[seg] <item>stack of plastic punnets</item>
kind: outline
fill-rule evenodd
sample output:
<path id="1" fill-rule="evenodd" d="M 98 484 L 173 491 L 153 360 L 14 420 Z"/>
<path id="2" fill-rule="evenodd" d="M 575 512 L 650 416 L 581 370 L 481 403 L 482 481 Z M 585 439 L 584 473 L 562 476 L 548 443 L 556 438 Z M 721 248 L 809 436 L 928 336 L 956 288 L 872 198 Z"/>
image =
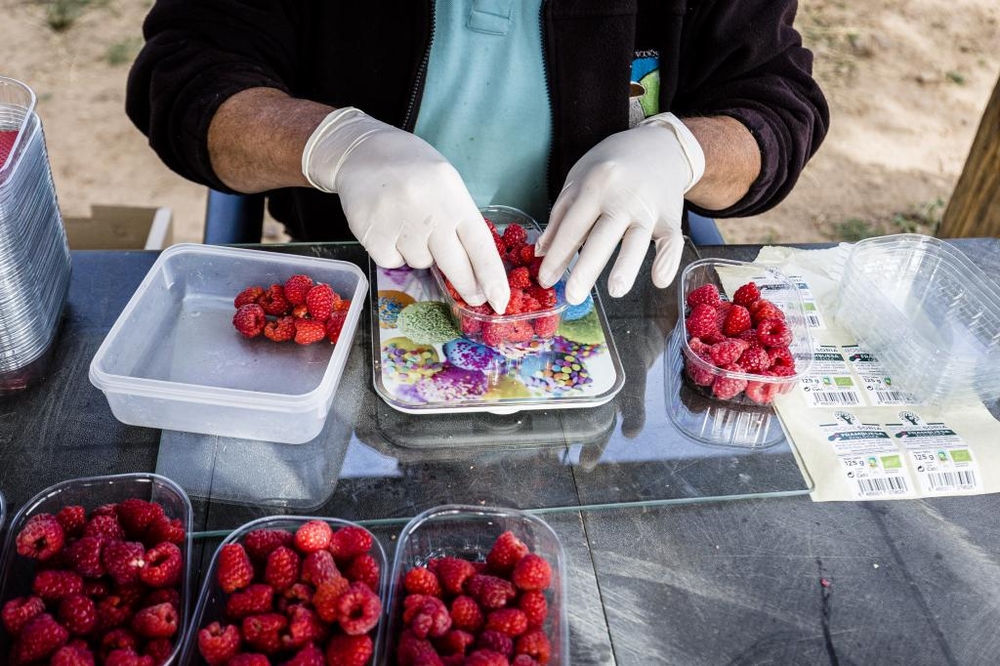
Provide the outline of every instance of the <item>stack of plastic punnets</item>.
<path id="1" fill-rule="evenodd" d="M 841 280 L 836 316 L 839 322 L 882 361 L 896 385 L 909 390 L 924 402 L 935 404 L 979 399 L 988 402 L 1000 397 L 1000 287 L 953 245 L 932 237 L 918 234 L 901 234 L 868 239 L 856 243 L 848 257 Z"/>
<path id="2" fill-rule="evenodd" d="M 0 396 L 24 389 L 44 374 L 49 354 L 56 336 L 69 284 L 71 266 L 69 249 L 57 201 L 40 120 L 35 111 L 35 96 L 29 87 L 15 80 L 0 76 Z"/>

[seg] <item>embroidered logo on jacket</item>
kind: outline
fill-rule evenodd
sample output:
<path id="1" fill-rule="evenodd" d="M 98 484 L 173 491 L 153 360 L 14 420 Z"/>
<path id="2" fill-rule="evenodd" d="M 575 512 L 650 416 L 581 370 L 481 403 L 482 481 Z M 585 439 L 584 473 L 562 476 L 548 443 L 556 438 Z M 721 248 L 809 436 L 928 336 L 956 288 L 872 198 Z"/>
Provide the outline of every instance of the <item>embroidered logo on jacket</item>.
<path id="1" fill-rule="evenodd" d="M 635 52 L 632 64 L 629 99 L 629 126 L 633 127 L 647 117 L 659 113 L 659 52 L 655 50 L 643 50 Z"/>

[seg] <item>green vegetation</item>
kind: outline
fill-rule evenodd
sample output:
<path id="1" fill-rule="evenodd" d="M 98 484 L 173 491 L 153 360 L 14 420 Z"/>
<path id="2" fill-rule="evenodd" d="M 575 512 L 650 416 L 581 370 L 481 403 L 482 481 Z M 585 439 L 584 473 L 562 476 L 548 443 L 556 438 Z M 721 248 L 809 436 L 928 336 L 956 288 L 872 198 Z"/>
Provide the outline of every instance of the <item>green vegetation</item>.
<path id="1" fill-rule="evenodd" d="M 854 242 L 870 237 L 880 235 L 879 230 L 870 222 L 861 218 L 853 217 L 841 222 L 834 223 L 832 236 L 834 240 Z"/>
<path id="2" fill-rule="evenodd" d="M 843 221 L 832 223 L 829 235 L 832 240 L 854 242 L 873 236 L 902 233 L 919 233 L 934 236 L 941 223 L 946 203 L 943 197 L 938 197 L 930 201 L 915 205 L 906 211 L 894 213 L 888 216 L 871 219 L 852 217 Z"/>
<path id="3" fill-rule="evenodd" d="M 116 66 L 132 62 L 142 47 L 143 43 L 142 37 L 132 36 L 113 43 L 108 46 L 105 52 L 105 59 L 109 65 Z"/>
<path id="4" fill-rule="evenodd" d="M 106 5 L 109 0 L 35 0 L 44 6 L 47 24 L 56 32 L 62 32 L 68 30 L 72 25 L 86 10 L 95 6 Z"/>

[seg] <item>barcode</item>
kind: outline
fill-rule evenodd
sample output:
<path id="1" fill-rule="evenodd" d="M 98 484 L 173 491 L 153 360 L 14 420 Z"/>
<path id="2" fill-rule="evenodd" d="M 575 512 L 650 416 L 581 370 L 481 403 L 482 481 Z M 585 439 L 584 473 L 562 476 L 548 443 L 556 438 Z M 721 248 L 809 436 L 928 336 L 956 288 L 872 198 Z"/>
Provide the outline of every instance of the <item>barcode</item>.
<path id="1" fill-rule="evenodd" d="M 902 494 L 907 492 L 907 486 L 905 478 L 901 477 L 891 476 L 893 477 L 865 479 L 857 479 L 858 488 L 863 496 L 869 496 L 891 494 Z"/>
<path id="2" fill-rule="evenodd" d="M 824 405 L 855 405 L 860 403 L 858 396 L 853 392 L 839 392 L 835 393 L 821 392 L 811 393 L 817 404 Z"/>
<path id="3" fill-rule="evenodd" d="M 877 390 L 875 393 L 880 403 L 897 404 L 904 404 L 908 402 L 907 395 L 899 391 L 887 391 Z"/>
<path id="4" fill-rule="evenodd" d="M 931 490 L 949 490 L 958 487 L 965 489 L 976 488 L 976 477 L 974 472 L 970 470 L 951 472 L 928 473 L 928 478 Z"/>
<path id="5" fill-rule="evenodd" d="M 820 328 L 821 324 L 819 317 L 814 315 L 807 315 L 807 326 L 814 328 Z"/>

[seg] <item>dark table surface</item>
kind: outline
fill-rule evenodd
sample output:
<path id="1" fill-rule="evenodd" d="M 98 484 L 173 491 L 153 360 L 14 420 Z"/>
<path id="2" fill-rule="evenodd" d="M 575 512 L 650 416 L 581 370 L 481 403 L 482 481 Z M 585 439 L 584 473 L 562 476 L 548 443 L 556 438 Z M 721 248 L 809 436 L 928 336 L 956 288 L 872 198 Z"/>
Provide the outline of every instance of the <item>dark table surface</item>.
<path id="1" fill-rule="evenodd" d="M 207 560 L 219 536 L 249 519 L 273 513 L 335 515 L 369 524 L 390 554 L 405 519 L 428 507 L 448 502 L 500 504 L 539 511 L 560 536 L 568 556 L 572 657 L 579 664 L 1000 664 L 1000 504 L 995 495 L 888 502 L 813 503 L 784 443 L 761 450 L 696 450 L 663 414 L 663 340 L 675 321 L 676 293 L 641 284 L 625 299 L 605 299 L 605 309 L 626 370 L 626 387 L 607 407 L 581 411 L 578 417 L 483 420 L 510 441 L 546 432 L 544 446 L 479 447 L 477 439 L 460 450 L 409 446 L 424 426 L 385 409 L 371 390 L 369 330 L 359 334 L 327 430 L 320 460 L 303 464 L 301 450 L 278 461 L 289 470 L 314 469 L 317 477 L 296 504 L 229 496 L 220 489 L 223 470 L 255 455 L 275 456 L 273 448 L 236 447 L 236 441 L 124 425 L 114 418 L 102 393 L 88 382 L 88 366 L 108 330 L 158 255 L 152 252 L 75 252 L 73 277 L 65 321 L 45 380 L 0 404 L 0 484 L 11 515 L 35 493 L 54 483 L 78 476 L 202 467 L 210 458 L 213 478 L 185 478 L 195 506 L 199 562 Z M 993 278 L 1000 279 L 1000 239 L 956 241 Z M 274 249 L 338 257 L 368 267 L 357 246 L 291 246 Z M 749 246 L 699 248 L 700 255 L 752 260 L 758 248 Z M 434 421 L 435 428 L 478 434 L 462 416 Z"/>

